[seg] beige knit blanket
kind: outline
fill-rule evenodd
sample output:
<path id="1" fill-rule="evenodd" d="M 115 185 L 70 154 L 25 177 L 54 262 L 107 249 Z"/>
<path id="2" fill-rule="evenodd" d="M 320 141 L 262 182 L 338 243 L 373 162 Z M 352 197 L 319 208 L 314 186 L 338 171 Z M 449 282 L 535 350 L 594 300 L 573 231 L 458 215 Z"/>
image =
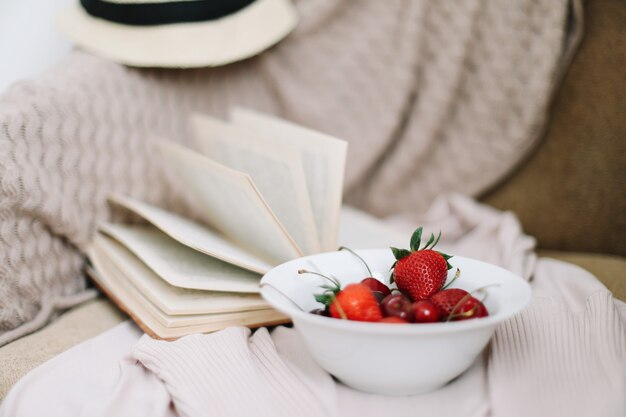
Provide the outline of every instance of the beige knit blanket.
<path id="1" fill-rule="evenodd" d="M 455 1 L 377 1 L 301 0 L 296 3 L 301 19 L 298 29 L 277 47 L 251 60 L 222 68 L 194 70 L 130 69 L 77 51 L 55 69 L 37 79 L 19 83 L 0 98 L 0 346 L 43 325 L 55 312 L 89 296 L 81 269 L 83 262 L 81 252 L 90 240 L 96 224 L 110 216 L 105 199 L 112 190 L 189 214 L 191 203 L 170 185 L 146 139 L 151 132 L 182 142 L 188 142 L 187 116 L 194 111 L 221 116 L 234 104 L 269 112 L 345 139 L 350 142 L 345 187 L 348 201 L 377 215 L 423 211 L 442 190 L 453 190 L 475 196 L 511 170 L 537 141 L 555 83 L 571 51 L 570 27 L 577 27 L 569 8 L 580 9 L 579 0 Z"/>

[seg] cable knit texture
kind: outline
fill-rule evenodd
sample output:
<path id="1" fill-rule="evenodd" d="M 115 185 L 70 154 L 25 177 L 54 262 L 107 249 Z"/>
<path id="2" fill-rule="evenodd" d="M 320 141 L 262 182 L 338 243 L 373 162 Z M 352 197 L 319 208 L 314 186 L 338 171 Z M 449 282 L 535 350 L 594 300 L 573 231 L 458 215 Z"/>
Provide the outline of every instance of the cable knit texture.
<path id="1" fill-rule="evenodd" d="M 455 190 L 472 196 L 496 182 L 519 162 L 536 141 L 555 82 L 568 52 L 567 32 L 568 0 L 541 2 L 530 0 L 511 2 L 469 0 L 461 2 L 304 0 L 296 3 L 301 19 L 299 26 L 283 43 L 258 57 L 222 68 L 191 70 L 132 69 L 77 51 L 56 68 L 34 80 L 18 83 L 0 98 L 0 346 L 44 324 L 58 306 L 66 306 L 82 298 L 85 281 L 81 274 L 82 254 L 98 222 L 112 216 L 105 202 L 108 192 L 119 192 L 187 214 L 194 214 L 189 198 L 172 187 L 147 138 L 153 133 L 185 143 L 189 141 L 187 116 L 194 111 L 223 116 L 232 104 L 255 108 L 346 139 L 350 143 L 346 176 L 346 200 L 378 215 L 424 210 L 441 190 Z"/>

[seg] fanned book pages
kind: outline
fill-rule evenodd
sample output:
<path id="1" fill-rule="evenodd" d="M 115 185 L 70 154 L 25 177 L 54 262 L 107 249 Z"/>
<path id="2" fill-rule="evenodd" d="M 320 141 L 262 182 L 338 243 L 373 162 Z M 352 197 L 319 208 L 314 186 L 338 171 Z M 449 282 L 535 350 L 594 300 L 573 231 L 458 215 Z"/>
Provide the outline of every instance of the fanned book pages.
<path id="1" fill-rule="evenodd" d="M 142 224 L 102 224 L 88 251 L 92 267 L 88 272 L 99 287 L 153 337 L 170 339 L 196 332 L 209 332 L 233 325 L 258 326 L 286 322 L 287 318 L 272 309 L 260 298 L 258 285 L 262 274 L 278 264 L 300 256 L 336 249 L 342 193 L 343 177 L 347 144 L 343 141 L 251 110 L 235 109 L 229 122 L 202 115 L 192 115 L 189 121 L 195 142 L 191 149 L 164 138 L 152 138 L 163 162 L 175 176 L 176 187 L 185 191 L 200 215 L 192 220 L 166 209 L 122 195 L 110 195 L 110 203 L 135 213 L 146 221 Z"/>
<path id="2" fill-rule="evenodd" d="M 395 242 L 395 235 L 376 220 L 353 209 L 340 210 L 347 145 L 344 141 L 250 110 L 238 108 L 232 111 L 229 122 L 202 115 L 192 115 L 189 120 L 195 140 L 192 150 L 164 138 L 152 138 L 164 164 L 170 168 L 179 189 L 185 190 L 200 214 L 194 221 L 171 211 L 122 195 L 110 195 L 110 203 L 135 213 L 146 221 L 141 224 L 102 223 L 88 251 L 91 262 L 88 272 L 97 285 L 152 337 L 174 339 L 191 333 L 216 331 L 228 326 L 262 326 L 287 322 L 288 318 L 275 311 L 260 297 L 258 285 L 262 274 L 281 263 L 301 256 L 338 249 L 338 237 L 356 249 L 373 238 Z"/>

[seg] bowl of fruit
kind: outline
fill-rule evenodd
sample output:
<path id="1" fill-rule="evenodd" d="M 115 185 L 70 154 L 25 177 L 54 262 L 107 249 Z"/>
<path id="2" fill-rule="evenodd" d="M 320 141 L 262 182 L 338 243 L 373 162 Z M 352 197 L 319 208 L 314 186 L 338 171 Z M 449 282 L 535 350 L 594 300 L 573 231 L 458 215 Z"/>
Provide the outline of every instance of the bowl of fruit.
<path id="1" fill-rule="evenodd" d="M 362 391 L 386 395 L 411 395 L 431 391 L 444 385 L 468 369 L 488 343 L 498 324 L 520 312 L 530 302 L 531 292 L 528 283 L 520 277 L 500 267 L 472 259 L 444 254 L 434 249 L 438 241 L 433 235 L 422 245 L 422 229 L 418 228 L 410 238 L 410 249 L 389 248 L 353 251 L 344 247 L 337 251 L 299 258 L 274 267 L 261 279 L 261 294 L 272 306 L 290 317 L 309 351 L 319 365 L 346 385 Z"/>

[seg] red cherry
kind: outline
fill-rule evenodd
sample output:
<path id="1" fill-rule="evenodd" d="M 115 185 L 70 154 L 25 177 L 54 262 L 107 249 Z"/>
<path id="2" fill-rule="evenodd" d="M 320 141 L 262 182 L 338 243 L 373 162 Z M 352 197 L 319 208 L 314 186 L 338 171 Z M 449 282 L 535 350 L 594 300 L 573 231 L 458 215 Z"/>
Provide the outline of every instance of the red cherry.
<path id="1" fill-rule="evenodd" d="M 439 315 L 436 306 L 431 302 L 427 300 L 420 300 L 412 304 L 412 307 L 414 315 L 414 321 L 417 323 L 428 323 L 437 322 L 439 319 Z"/>
<path id="2" fill-rule="evenodd" d="M 367 277 L 362 280 L 361 283 L 364 284 L 369 287 L 372 291 L 376 291 L 382 293 L 385 297 L 391 294 L 391 292 L 389 288 L 383 283 L 377 279 L 372 277 Z"/>
<path id="3" fill-rule="evenodd" d="M 378 291 L 372 291 L 373 294 L 379 304 L 384 300 L 385 296 L 382 292 Z"/>
<path id="4" fill-rule="evenodd" d="M 310 314 L 311 314 L 323 316 L 329 317 L 329 313 L 327 309 L 323 309 L 317 308 L 312 310 L 311 309 Z"/>
<path id="5" fill-rule="evenodd" d="M 388 316 L 390 317 L 385 317 L 378 321 L 380 322 L 389 323 L 404 324 L 408 324 L 409 322 L 399 317 L 393 316 Z"/>
<path id="6" fill-rule="evenodd" d="M 402 294 L 393 294 L 388 296 L 382 301 L 381 305 L 381 309 L 383 313 L 383 316 L 391 317 L 392 316 L 398 317 L 409 322 L 413 321 L 413 313 L 411 301 L 407 297 Z"/>

